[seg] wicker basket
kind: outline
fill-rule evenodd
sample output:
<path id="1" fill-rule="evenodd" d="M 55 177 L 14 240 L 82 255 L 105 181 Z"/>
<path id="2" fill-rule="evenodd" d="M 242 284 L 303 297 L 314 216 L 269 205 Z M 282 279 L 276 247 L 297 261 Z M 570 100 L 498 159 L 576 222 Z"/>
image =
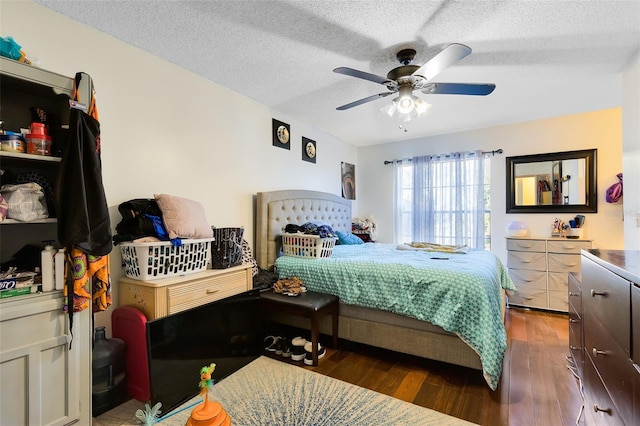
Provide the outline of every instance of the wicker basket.
<path id="1" fill-rule="evenodd" d="M 296 233 L 286 233 L 282 235 L 283 253 L 288 256 L 315 258 L 326 258 L 330 257 L 333 251 L 337 238 L 322 238 L 317 235 L 312 235 Z"/>
<path id="2" fill-rule="evenodd" d="M 213 238 L 182 240 L 182 246 L 173 246 L 171 242 L 125 243 L 120 244 L 123 266 L 127 277 L 140 280 L 152 280 L 189 274 L 204 271 L 211 256 L 211 243 Z"/>

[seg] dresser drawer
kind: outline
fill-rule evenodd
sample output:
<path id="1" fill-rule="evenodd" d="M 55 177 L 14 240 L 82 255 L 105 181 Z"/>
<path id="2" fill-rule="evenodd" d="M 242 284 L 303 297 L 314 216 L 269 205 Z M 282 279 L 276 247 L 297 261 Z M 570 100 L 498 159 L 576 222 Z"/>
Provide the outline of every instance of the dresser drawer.
<path id="1" fill-rule="evenodd" d="M 581 255 L 577 254 L 567 254 L 549 253 L 548 257 L 549 271 L 552 272 L 561 272 L 565 273 L 572 272 L 577 272 L 581 270 Z"/>
<path id="2" fill-rule="evenodd" d="M 585 352 L 590 359 L 606 386 L 609 395 L 622 417 L 630 423 L 633 417 L 633 379 L 635 371 L 631 361 L 625 352 L 616 343 L 611 337 L 605 327 L 592 318 L 586 318 L 584 324 L 584 333 Z"/>
<path id="3" fill-rule="evenodd" d="M 549 290 L 557 291 L 561 291 L 567 294 L 568 292 L 568 272 L 548 272 L 548 286 Z"/>
<path id="4" fill-rule="evenodd" d="M 507 239 L 507 251 L 518 251 L 541 252 L 545 253 L 546 247 L 546 243 L 544 240 L 522 239 Z"/>
<path id="5" fill-rule="evenodd" d="M 168 295 L 169 314 L 174 314 L 182 311 L 241 293 L 248 290 L 245 271 L 237 271 L 225 275 L 213 277 L 194 283 L 188 283 L 172 286 L 167 289 Z"/>
<path id="6" fill-rule="evenodd" d="M 616 409 L 589 357 L 586 355 L 584 365 L 585 399 L 585 424 L 589 426 L 593 425 L 596 426 L 602 425 L 613 426 L 624 426 L 624 421 Z"/>
<path id="7" fill-rule="evenodd" d="M 585 325 L 594 322 L 608 325 L 608 332 L 613 339 L 623 350 L 630 357 L 630 287 L 631 283 L 583 256 L 582 273 L 583 281 L 582 285 L 583 293 L 583 314 Z M 588 332 L 585 328 L 585 340 Z M 593 321 L 588 320 L 593 317 Z"/>
<path id="8" fill-rule="evenodd" d="M 582 295 L 581 284 L 578 279 L 574 274 L 568 274 L 568 301 L 571 308 L 572 306 L 576 313 L 580 317 L 582 317 Z"/>
<path id="9" fill-rule="evenodd" d="M 577 254 L 579 255 L 582 249 L 591 249 L 591 241 L 579 241 L 573 240 L 567 239 L 569 240 L 549 240 L 547 243 L 547 251 L 550 253 L 556 253 Z"/>
<path id="10" fill-rule="evenodd" d="M 532 307 L 547 309 L 547 293 L 545 289 L 530 288 L 526 287 L 517 287 L 518 291 L 513 295 L 508 298 L 509 304 L 514 305 Z"/>
<path id="11" fill-rule="evenodd" d="M 549 309 L 556 310 L 554 311 L 568 312 L 568 308 L 567 291 L 565 290 L 561 291 L 557 291 L 549 290 L 548 294 L 549 300 Z"/>
<path id="12" fill-rule="evenodd" d="M 583 377 L 584 353 L 582 330 L 582 319 L 569 307 L 569 348 L 576 365 L 580 377 Z"/>
<path id="13" fill-rule="evenodd" d="M 542 271 L 546 271 L 546 256 L 544 252 L 540 253 L 536 252 L 527 252 L 509 251 L 507 258 L 507 266 L 511 269 L 521 269 Z"/>
<path id="14" fill-rule="evenodd" d="M 545 271 L 538 271 L 522 269 L 508 269 L 508 273 L 514 284 L 519 288 L 523 287 L 543 289 L 547 289 L 547 279 Z"/>

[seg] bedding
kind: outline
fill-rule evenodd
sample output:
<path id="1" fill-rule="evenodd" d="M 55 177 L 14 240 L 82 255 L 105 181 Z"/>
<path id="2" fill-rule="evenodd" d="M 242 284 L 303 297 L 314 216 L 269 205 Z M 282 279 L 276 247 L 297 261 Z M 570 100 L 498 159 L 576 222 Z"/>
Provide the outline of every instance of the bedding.
<path id="1" fill-rule="evenodd" d="M 481 250 L 469 250 L 466 254 L 441 251 L 402 250 L 391 244 L 370 243 L 358 245 L 337 245 L 329 258 L 316 259 L 282 256 L 276 259 L 276 267 L 280 277 L 299 277 L 309 290 L 333 294 L 339 297 L 342 303 L 391 312 L 396 314 L 430 322 L 458 336 L 471 347 L 480 357 L 484 377 L 491 389 L 496 389 L 501 374 L 503 357 L 506 346 L 506 336 L 501 313 L 501 289 L 515 290 L 505 268 L 492 252 Z"/>
<path id="2" fill-rule="evenodd" d="M 482 371 L 484 367 L 478 352 L 456 334 L 448 331 L 432 322 L 394 313 L 386 307 L 378 309 L 349 304 L 341 300 L 339 315 L 339 335 L 341 339 L 474 369 Z M 255 252 L 257 262 L 260 268 L 271 271 L 282 252 L 281 238 L 283 227 L 290 223 L 300 224 L 311 221 L 320 221 L 331 226 L 334 231 L 351 232 L 353 219 L 351 208 L 352 201 L 332 193 L 304 190 L 280 190 L 267 192 L 257 192 L 255 200 L 256 229 Z M 282 313 L 272 320 L 300 328 L 309 328 L 308 321 Z M 505 290 L 500 289 L 500 307 L 503 320 L 506 307 Z M 320 322 L 321 333 L 331 334 L 331 321 Z M 413 248 L 417 252 L 434 257 L 448 257 L 454 254 L 440 255 Z M 432 263 L 446 261 L 442 259 L 431 259 Z"/>

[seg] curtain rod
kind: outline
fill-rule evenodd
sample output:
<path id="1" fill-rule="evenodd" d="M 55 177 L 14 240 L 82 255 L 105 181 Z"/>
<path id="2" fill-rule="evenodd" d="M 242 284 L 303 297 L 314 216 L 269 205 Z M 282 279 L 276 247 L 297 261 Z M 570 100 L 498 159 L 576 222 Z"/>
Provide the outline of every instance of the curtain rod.
<path id="1" fill-rule="evenodd" d="M 498 150 L 488 151 L 482 151 L 481 154 L 484 155 L 489 155 L 489 154 L 493 156 L 497 154 L 501 154 L 503 153 L 503 149 L 496 149 Z M 401 162 L 405 160 L 408 161 L 412 161 L 411 157 L 406 159 L 394 160 L 386 160 L 384 161 L 384 165 L 392 164 L 396 161 L 400 161 Z M 431 155 L 436 157 L 444 155 L 445 156 L 450 156 L 450 154 L 439 154 L 437 155 Z"/>

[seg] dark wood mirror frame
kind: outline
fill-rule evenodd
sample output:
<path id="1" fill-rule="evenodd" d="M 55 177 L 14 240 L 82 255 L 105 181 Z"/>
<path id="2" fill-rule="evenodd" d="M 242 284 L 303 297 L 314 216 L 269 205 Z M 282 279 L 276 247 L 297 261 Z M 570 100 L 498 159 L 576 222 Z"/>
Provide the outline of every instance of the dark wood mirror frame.
<path id="1" fill-rule="evenodd" d="M 506 213 L 597 213 L 597 192 L 596 175 L 597 149 L 584 150 L 519 156 L 506 158 L 506 192 L 507 196 Z M 521 205 L 516 205 L 515 182 L 515 168 L 517 164 L 553 161 L 569 160 L 572 159 L 586 159 L 585 187 L 586 191 L 586 200 L 584 204 Z"/>

